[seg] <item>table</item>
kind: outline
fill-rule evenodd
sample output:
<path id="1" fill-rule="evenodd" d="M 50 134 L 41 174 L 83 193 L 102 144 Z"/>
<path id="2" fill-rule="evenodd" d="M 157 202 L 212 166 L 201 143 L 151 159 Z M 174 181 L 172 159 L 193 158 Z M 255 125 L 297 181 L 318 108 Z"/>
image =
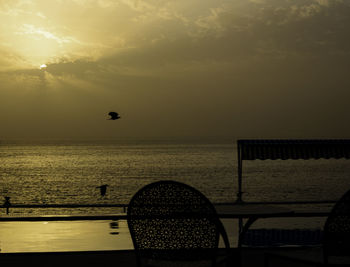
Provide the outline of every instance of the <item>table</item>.
<path id="1" fill-rule="evenodd" d="M 229 204 L 218 205 L 214 205 L 220 218 L 229 218 L 233 219 L 235 218 L 239 219 L 239 228 L 238 247 L 241 248 L 244 237 L 249 228 L 257 219 L 262 218 L 270 218 L 277 217 L 290 216 L 294 214 L 294 211 L 290 209 L 284 207 L 271 205 L 249 204 L 239 203 L 241 204 L 235 204 L 227 205 Z M 248 219 L 244 225 L 243 223 L 243 219 Z"/>

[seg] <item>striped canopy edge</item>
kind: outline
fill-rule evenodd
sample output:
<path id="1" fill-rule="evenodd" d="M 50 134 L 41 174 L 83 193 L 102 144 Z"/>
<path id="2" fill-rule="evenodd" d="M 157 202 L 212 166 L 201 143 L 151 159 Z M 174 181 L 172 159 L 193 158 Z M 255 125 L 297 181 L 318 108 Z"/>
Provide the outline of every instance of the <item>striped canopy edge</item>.
<path id="1" fill-rule="evenodd" d="M 237 144 L 241 160 L 252 160 L 259 159 L 261 160 L 270 159 L 274 160 L 279 159 L 285 160 L 290 159 L 318 159 L 322 158 L 327 159 L 333 158 L 338 159 L 343 158 L 350 159 L 350 139 L 259 139 L 251 140 L 244 139 L 246 140 L 237 140 Z"/>

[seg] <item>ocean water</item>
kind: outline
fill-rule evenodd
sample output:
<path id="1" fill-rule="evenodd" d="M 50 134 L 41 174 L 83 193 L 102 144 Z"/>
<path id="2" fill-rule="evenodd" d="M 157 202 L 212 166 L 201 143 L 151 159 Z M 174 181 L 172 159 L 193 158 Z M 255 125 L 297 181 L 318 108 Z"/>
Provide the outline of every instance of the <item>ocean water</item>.
<path id="1" fill-rule="evenodd" d="M 11 197 L 11 204 L 127 204 L 135 192 L 148 183 L 159 180 L 175 180 L 189 184 L 200 190 L 214 203 L 235 202 L 237 190 L 237 152 L 234 140 L 229 142 L 217 142 L 149 141 L 122 140 L 118 141 L 66 141 L 49 141 L 33 142 L 13 141 L 0 143 L 0 201 L 6 196 Z M 243 165 L 243 198 L 248 201 L 281 201 L 337 199 L 350 188 L 350 160 L 267 160 L 245 161 Z M 108 184 L 106 197 L 101 196 L 97 185 Z M 85 213 L 107 212 L 90 208 L 78 210 Z M 69 213 L 74 211 L 62 210 L 53 212 Z"/>

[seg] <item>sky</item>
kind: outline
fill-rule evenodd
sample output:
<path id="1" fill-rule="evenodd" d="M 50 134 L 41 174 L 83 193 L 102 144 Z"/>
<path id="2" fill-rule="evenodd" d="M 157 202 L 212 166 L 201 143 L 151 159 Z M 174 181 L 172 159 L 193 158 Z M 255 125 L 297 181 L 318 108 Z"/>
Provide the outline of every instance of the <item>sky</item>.
<path id="1" fill-rule="evenodd" d="M 350 138 L 349 114 L 350 84 L 350 0 L 56 0 L 0 0 L 0 140 L 19 138 L 62 138 L 66 139 L 109 138 L 283 138 Z M 114 121 L 108 120 L 109 111 L 119 112 L 121 119 Z"/>

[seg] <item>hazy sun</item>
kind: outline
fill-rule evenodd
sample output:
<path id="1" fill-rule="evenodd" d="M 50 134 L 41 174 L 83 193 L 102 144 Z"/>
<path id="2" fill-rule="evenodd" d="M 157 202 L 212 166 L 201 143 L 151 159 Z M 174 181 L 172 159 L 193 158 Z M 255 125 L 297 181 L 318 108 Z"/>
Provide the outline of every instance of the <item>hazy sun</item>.
<path id="1" fill-rule="evenodd" d="M 40 69 L 44 69 L 48 66 L 46 64 L 42 64 L 41 66 L 40 64 Z"/>

